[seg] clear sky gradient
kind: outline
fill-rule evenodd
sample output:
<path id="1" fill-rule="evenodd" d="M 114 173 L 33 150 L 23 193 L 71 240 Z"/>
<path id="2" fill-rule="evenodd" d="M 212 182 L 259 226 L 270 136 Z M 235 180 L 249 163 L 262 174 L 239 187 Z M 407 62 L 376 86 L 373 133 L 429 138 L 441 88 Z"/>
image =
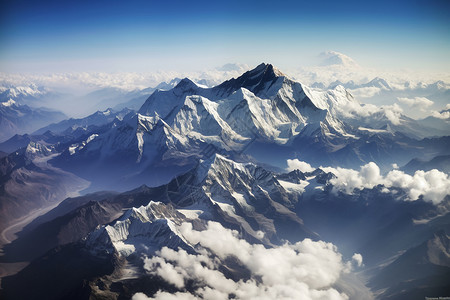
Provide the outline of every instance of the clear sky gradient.
<path id="1" fill-rule="evenodd" d="M 85 71 L 144 71 L 165 70 L 186 71 L 218 66 L 230 62 L 237 62 L 255 65 L 262 61 L 272 63 L 283 69 L 312 64 L 317 53 L 333 50 L 346 54 L 365 66 L 398 69 L 404 68 L 432 71 L 450 71 L 450 1 L 443 0 L 379 1 L 221 1 L 146 1 L 142 0 L 120 1 L 17 0 L 11 1 L 2 0 L 0 6 L 0 72 L 62 72 Z"/>

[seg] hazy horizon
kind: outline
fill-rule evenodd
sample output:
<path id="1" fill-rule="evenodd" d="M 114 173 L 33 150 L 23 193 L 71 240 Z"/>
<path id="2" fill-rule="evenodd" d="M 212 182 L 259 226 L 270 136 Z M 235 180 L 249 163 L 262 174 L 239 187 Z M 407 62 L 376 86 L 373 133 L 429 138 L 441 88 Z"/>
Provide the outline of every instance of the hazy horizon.
<path id="1" fill-rule="evenodd" d="M 448 2 L 442 1 L 384 1 L 368 4 L 355 1 L 337 2 L 328 1 L 317 3 L 301 1 L 284 1 L 274 4 L 267 1 L 228 2 L 223 4 L 204 1 L 189 2 L 177 1 L 166 4 L 157 2 L 137 1 L 124 3 L 101 1 L 92 2 L 80 1 L 70 3 L 47 0 L 36 3 L 25 0 L 1 3 L 0 56 L 1 71 L 9 73 L 26 72 L 137 72 L 169 71 L 188 72 L 217 67 L 230 62 L 244 63 L 252 66 L 264 62 L 272 63 L 282 69 L 316 65 L 318 53 L 331 50 L 346 54 L 366 67 L 396 70 L 406 69 L 431 72 L 442 72 L 450 69 L 448 54 L 450 50 L 450 22 L 448 16 Z"/>

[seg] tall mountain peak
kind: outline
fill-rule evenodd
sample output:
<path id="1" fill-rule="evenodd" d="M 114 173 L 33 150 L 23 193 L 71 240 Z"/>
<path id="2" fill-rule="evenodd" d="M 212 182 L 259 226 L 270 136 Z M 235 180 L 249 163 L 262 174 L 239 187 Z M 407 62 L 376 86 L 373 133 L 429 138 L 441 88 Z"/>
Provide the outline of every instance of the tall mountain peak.
<path id="1" fill-rule="evenodd" d="M 192 90 L 198 88 L 198 87 L 193 81 L 188 78 L 183 78 L 175 87 L 175 89 L 178 89 L 184 91 Z"/>
<path id="2" fill-rule="evenodd" d="M 259 70 L 263 70 L 264 73 L 270 74 L 278 77 L 283 76 L 285 76 L 279 69 L 275 67 L 271 64 L 262 63 L 256 67 L 253 71 Z"/>
<path id="3" fill-rule="evenodd" d="M 262 63 L 253 69 L 244 73 L 244 74 L 237 78 L 233 78 L 215 87 L 215 89 L 219 91 L 224 94 L 230 94 L 237 90 L 241 88 L 247 89 L 251 91 L 256 95 L 261 91 L 266 90 L 278 80 L 286 76 L 271 64 Z"/>

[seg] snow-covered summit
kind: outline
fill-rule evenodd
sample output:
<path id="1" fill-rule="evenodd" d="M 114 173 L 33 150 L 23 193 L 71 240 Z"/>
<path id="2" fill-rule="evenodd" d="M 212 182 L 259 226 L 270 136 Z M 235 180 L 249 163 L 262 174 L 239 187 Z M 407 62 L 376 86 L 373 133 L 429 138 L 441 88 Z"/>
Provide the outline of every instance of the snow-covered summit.
<path id="1" fill-rule="evenodd" d="M 100 227 L 88 236 L 86 243 L 91 252 L 96 253 L 97 255 L 113 253 L 115 252 L 122 256 L 126 257 L 136 252 L 151 254 L 164 246 L 176 249 L 179 247 L 186 248 L 188 247 L 187 243 L 178 231 L 177 226 L 187 219 L 180 213 L 171 206 L 158 202 L 151 201 L 148 205 L 137 208 L 133 207 L 129 209 L 116 221 L 110 225 Z"/>
<path id="2" fill-rule="evenodd" d="M 273 66 L 274 65 L 262 63 L 252 70 L 246 72 L 238 78 L 233 78 L 213 88 L 213 89 L 217 95 L 223 97 L 231 94 L 240 88 L 244 88 L 259 96 L 271 96 L 267 93 L 270 89 L 276 82 L 281 83 L 286 76 Z"/>
<path id="3" fill-rule="evenodd" d="M 322 59 L 321 65 L 324 66 L 333 66 L 352 67 L 354 68 L 359 66 L 353 59 L 346 55 L 335 51 L 327 51 L 320 54 L 320 58 Z"/>
<path id="4" fill-rule="evenodd" d="M 0 104 L 6 107 L 10 107 L 16 105 L 16 102 L 12 99 L 7 100 L 9 101 L 1 102 Z"/>

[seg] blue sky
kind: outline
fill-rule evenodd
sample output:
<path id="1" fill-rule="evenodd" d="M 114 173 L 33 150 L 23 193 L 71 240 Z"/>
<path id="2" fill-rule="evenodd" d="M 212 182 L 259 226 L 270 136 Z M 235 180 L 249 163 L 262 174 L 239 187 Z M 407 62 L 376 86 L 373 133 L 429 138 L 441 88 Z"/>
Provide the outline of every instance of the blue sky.
<path id="1" fill-rule="evenodd" d="M 421 70 L 440 71 L 450 70 L 450 3 L 444 0 L 381 1 L 222 1 L 144 1 L 140 0 L 122 1 L 73 1 L 61 0 L 57 1 L 3 0 L 0 5 L 0 71 L 7 72 L 135 71 L 172 70 L 185 71 L 217 66 L 230 62 L 246 63 L 253 66 L 263 61 L 272 63 L 282 68 L 310 65 L 318 53 L 328 50 L 334 50 L 348 55 L 364 66 L 397 69 L 405 68 Z"/>

